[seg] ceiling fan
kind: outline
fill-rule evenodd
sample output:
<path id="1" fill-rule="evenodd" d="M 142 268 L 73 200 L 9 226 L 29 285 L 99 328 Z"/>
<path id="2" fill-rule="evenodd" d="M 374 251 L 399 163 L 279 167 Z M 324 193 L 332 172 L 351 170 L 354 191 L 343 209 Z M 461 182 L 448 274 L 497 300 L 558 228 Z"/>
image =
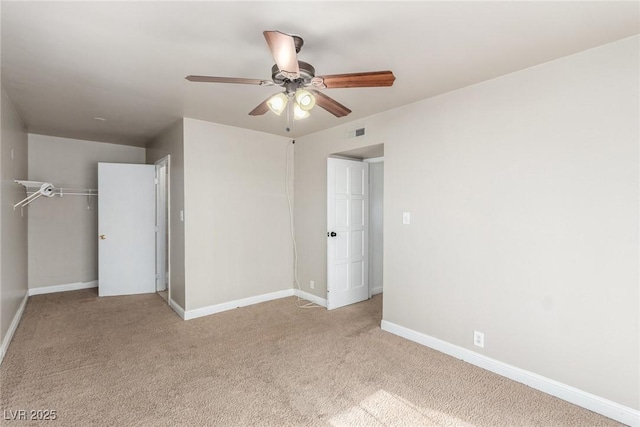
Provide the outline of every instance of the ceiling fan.
<path id="1" fill-rule="evenodd" d="M 288 113 L 293 113 L 294 119 L 299 120 L 309 116 L 309 112 L 316 104 L 337 117 L 343 117 L 349 114 L 351 110 L 330 97 L 322 93 L 316 89 L 392 86 L 395 78 L 391 71 L 382 71 L 316 76 L 314 67 L 310 64 L 297 59 L 297 54 L 305 42 L 300 36 L 288 34 L 278 31 L 264 31 L 263 34 L 270 49 L 276 64 L 272 67 L 272 80 L 266 80 L 230 77 L 219 77 L 190 75 L 185 78 L 192 82 L 202 82 L 248 84 L 264 86 L 283 86 L 284 91 L 272 96 L 261 103 L 248 114 L 254 116 L 262 115 L 270 110 L 279 115 L 289 106 Z"/>

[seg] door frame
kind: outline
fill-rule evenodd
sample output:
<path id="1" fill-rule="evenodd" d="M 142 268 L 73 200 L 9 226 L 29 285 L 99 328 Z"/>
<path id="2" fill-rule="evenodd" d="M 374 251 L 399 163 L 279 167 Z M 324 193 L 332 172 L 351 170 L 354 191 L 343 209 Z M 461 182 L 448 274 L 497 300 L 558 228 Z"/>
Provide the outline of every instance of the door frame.
<path id="1" fill-rule="evenodd" d="M 171 158 L 172 156 L 168 155 L 154 162 L 156 174 L 156 227 L 156 243 L 155 248 L 156 270 L 156 275 L 161 274 L 166 274 L 167 296 L 167 304 L 170 305 L 171 297 L 171 183 Z M 159 195 L 162 190 L 158 176 L 158 172 L 164 167 L 166 168 L 165 191 L 166 193 L 165 206 L 160 206 L 161 202 Z M 165 250 L 166 256 L 165 260 L 166 264 L 165 272 L 157 271 L 160 267 L 159 258 L 161 255 L 160 238 L 164 233 L 164 240 L 166 244 Z M 165 230 L 159 230 L 157 210 L 165 208 L 166 214 L 166 225 Z M 156 282 L 156 292 L 157 290 L 157 280 Z"/>
<path id="2" fill-rule="evenodd" d="M 373 291 L 371 278 L 372 278 L 373 263 L 371 262 L 372 246 L 373 242 L 371 236 L 372 229 L 371 224 L 371 215 L 369 215 L 369 249 L 367 256 L 368 258 L 368 263 L 369 273 L 368 277 L 369 281 L 369 298 L 373 297 Z M 368 164 L 376 163 L 384 163 L 384 156 L 372 158 L 362 160 Z M 370 201 L 372 192 L 371 179 L 371 170 L 370 168 L 368 177 L 369 195 L 369 214 L 371 213 L 371 205 Z M 382 234 L 384 239 L 384 220 L 383 222 Z M 383 198 L 384 196 L 384 186 L 383 188 Z M 384 202 L 383 204 L 383 212 L 384 210 Z M 383 283 L 383 290 L 384 288 L 384 281 Z"/>

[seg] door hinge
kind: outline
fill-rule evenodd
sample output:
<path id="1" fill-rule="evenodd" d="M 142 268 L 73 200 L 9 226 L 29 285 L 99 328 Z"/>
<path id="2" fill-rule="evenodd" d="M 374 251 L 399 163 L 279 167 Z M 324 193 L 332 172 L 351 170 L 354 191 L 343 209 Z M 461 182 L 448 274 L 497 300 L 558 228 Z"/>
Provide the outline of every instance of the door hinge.
<path id="1" fill-rule="evenodd" d="M 159 184 L 159 180 L 158 178 L 154 178 L 154 182 L 156 186 L 157 185 Z"/>
<path id="2" fill-rule="evenodd" d="M 155 231 L 157 234 L 160 230 L 159 226 L 155 226 Z"/>

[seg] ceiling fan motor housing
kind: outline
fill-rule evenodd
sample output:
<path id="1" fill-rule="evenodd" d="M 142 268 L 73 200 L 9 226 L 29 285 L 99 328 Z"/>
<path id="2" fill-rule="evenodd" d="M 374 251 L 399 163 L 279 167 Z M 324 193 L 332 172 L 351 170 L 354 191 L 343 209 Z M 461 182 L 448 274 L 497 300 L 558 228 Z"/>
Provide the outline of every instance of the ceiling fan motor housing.
<path id="1" fill-rule="evenodd" d="M 295 47 L 296 53 L 299 53 L 304 43 L 304 40 L 299 35 L 289 34 L 289 35 L 293 38 Z"/>
<path id="2" fill-rule="evenodd" d="M 298 61 L 299 68 L 299 72 L 300 76 L 293 81 L 300 83 L 300 86 L 307 86 L 311 84 L 311 80 L 315 77 L 315 71 L 314 67 L 310 64 L 303 61 Z M 282 74 L 277 65 L 272 66 L 272 79 L 276 85 L 283 85 L 290 80 Z"/>

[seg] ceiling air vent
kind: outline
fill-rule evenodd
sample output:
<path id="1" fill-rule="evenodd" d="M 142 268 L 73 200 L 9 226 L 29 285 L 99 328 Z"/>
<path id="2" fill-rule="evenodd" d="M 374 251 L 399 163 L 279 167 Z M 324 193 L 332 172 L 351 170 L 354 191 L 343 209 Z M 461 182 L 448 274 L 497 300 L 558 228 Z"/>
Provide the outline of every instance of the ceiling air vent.
<path id="1" fill-rule="evenodd" d="M 364 127 L 352 130 L 348 130 L 346 133 L 346 139 L 350 139 L 365 136 L 365 127 Z"/>

